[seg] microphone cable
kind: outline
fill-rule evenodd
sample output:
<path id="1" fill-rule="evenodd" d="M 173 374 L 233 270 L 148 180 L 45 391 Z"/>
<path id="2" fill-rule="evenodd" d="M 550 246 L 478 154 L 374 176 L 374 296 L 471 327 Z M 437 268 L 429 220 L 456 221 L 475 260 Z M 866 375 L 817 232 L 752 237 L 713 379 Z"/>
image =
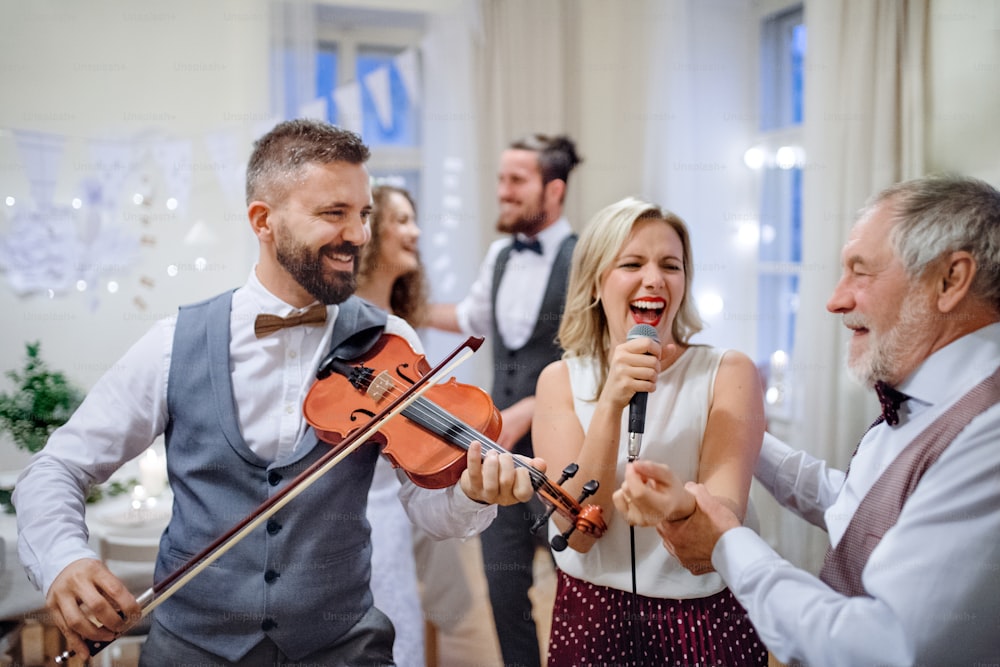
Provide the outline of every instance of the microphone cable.
<path id="1" fill-rule="evenodd" d="M 635 526 L 630 524 L 629 528 L 630 532 L 631 581 L 632 585 L 632 613 L 630 617 L 630 622 L 633 632 L 633 649 L 635 665 L 637 666 L 641 665 L 640 656 L 640 642 L 642 634 L 640 628 L 641 612 L 637 590 L 636 543 L 635 545 Z M 629 455 L 628 462 L 630 463 L 636 460 L 638 456 Z"/>

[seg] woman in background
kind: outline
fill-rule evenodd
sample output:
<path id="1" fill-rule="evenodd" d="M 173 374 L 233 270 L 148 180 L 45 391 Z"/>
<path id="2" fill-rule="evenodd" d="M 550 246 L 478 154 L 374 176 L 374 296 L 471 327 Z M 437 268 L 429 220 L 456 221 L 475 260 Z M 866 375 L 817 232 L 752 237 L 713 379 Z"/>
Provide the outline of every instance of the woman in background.
<path id="1" fill-rule="evenodd" d="M 418 242 L 420 231 L 416 220 L 415 205 L 409 193 L 404 189 L 388 185 L 378 185 L 372 189 L 373 207 L 370 220 L 372 238 L 362 249 L 359 268 L 357 294 L 387 311 L 404 319 L 415 329 L 419 329 L 425 319 L 428 308 L 428 288 L 424 270 L 419 257 Z"/>
<path id="2" fill-rule="evenodd" d="M 716 573 L 693 575 L 665 550 L 654 527 L 637 527 L 634 531 L 634 561 L 628 520 L 616 512 L 611 496 L 624 480 L 629 454 L 627 406 L 636 392 L 648 392 L 644 436 L 638 457 L 668 464 L 675 477 L 675 503 L 664 518 L 682 518 L 694 511 L 694 499 L 683 488 L 683 482 L 695 479 L 726 500 L 741 518 L 746 514 L 751 477 L 764 430 L 763 404 L 757 370 L 745 354 L 689 343 L 703 325 L 691 301 L 692 260 L 688 230 L 679 217 L 654 205 L 628 197 L 599 211 L 585 229 L 575 250 L 559 338 L 564 358 L 547 366 L 538 379 L 532 436 L 537 452 L 554 472 L 575 461 L 580 470 L 563 486 L 573 496 L 587 480 L 598 480 L 600 490 L 589 500 L 602 506 L 609 530 L 599 540 L 578 533 L 571 536 L 570 550 L 555 553 L 558 579 L 548 661 L 549 667 L 606 664 L 766 665 L 768 654 L 744 612 Z M 653 326 L 658 336 L 628 336 L 638 324 Z M 550 534 L 567 528 L 559 516 L 550 520 Z"/>
<path id="3" fill-rule="evenodd" d="M 368 498 L 367 516 L 371 525 L 372 557 L 371 587 L 376 607 L 389 617 L 395 627 L 394 660 L 399 667 L 424 666 L 424 626 L 414 554 L 413 527 L 397 496 L 400 486 L 396 471 L 384 457 L 379 457 Z M 361 248 L 356 295 L 403 319 L 415 329 L 419 327 L 427 307 L 427 285 L 418 252 L 419 230 L 411 197 L 404 189 L 383 185 L 372 189 L 373 207 L 370 218 L 371 240 Z"/>
<path id="4" fill-rule="evenodd" d="M 376 606 L 390 617 L 396 629 L 395 657 L 398 667 L 419 666 L 431 666 L 468 661 L 461 652 L 491 639 L 473 610 L 473 605 L 488 608 L 485 600 L 475 600 L 460 551 L 468 546 L 456 539 L 438 540 L 429 537 L 410 523 L 396 495 L 400 485 L 396 472 L 385 458 L 377 463 L 368 503 L 368 516 L 372 529 L 372 588 Z M 418 250 L 419 230 L 413 198 L 406 190 L 388 184 L 373 187 L 373 207 L 370 219 L 372 239 L 362 248 L 359 264 L 357 295 L 406 320 L 418 332 L 427 315 L 429 290 Z"/>

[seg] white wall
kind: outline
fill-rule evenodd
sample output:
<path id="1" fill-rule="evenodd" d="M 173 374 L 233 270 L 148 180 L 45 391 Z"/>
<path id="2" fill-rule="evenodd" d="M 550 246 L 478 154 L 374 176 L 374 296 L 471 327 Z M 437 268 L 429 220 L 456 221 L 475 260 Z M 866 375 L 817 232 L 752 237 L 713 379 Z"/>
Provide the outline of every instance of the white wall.
<path id="1" fill-rule="evenodd" d="M 44 132 L 62 142 L 52 203 L 63 208 L 82 192 L 82 182 L 96 178 L 103 166 L 90 152 L 94 139 L 118 140 L 136 149 L 130 168 L 121 170 L 122 188 L 113 198 L 114 208 L 100 222 L 102 234 L 117 234 L 132 244 L 141 236 L 155 238 L 155 245 L 139 244 L 130 263 L 129 253 L 88 251 L 86 240 L 94 236 L 93 221 L 82 215 L 77 224 L 45 232 L 60 240 L 76 240 L 77 252 L 65 248 L 56 263 L 76 271 L 87 265 L 104 274 L 83 293 L 74 289 L 50 299 L 46 293 L 18 296 L 10 286 L 11 270 L 0 276 L 0 308 L 4 312 L 0 350 L 0 369 L 21 368 L 25 341 L 41 340 L 44 359 L 86 389 L 158 318 L 176 311 L 177 307 L 242 283 L 257 253 L 238 194 L 223 190 L 217 174 L 233 165 L 241 177 L 249 145 L 260 126 L 268 124 L 268 14 L 265 2 L 257 0 L 210 2 L 183 0 L 154 4 L 107 0 L 67 3 L 56 0 L 0 1 L 0 249 L 10 244 L 16 215 L 32 207 L 29 168 L 17 147 L 18 131 Z M 0 448 L 0 471 L 20 466 L 24 457 L 7 445 L 5 436 Z M 167 155 L 162 165 L 152 153 L 171 146 L 190 149 L 190 159 L 178 162 Z M 183 239 L 200 220 L 212 241 L 191 244 Z M 235 149 L 223 160 L 207 146 L 226 141 Z M 135 206 L 130 197 L 139 188 L 153 200 L 149 206 Z M 170 212 L 164 204 L 169 196 L 181 197 L 178 208 Z M 116 295 L 105 290 L 108 279 L 121 285 Z M 171 263 L 179 268 L 175 278 L 166 275 Z M 194 268 L 198 257 L 207 262 L 204 271 Z M 17 199 L 13 208 L 3 204 L 8 195 Z M 11 386 L 5 377 L 0 386 L 6 392 Z"/>
<path id="2" fill-rule="evenodd" d="M 929 105 L 928 168 L 932 171 L 956 171 L 982 178 L 1000 188 L 1000 65 L 1000 4 L 994 0 L 931 0 L 930 61 L 932 74 Z"/>

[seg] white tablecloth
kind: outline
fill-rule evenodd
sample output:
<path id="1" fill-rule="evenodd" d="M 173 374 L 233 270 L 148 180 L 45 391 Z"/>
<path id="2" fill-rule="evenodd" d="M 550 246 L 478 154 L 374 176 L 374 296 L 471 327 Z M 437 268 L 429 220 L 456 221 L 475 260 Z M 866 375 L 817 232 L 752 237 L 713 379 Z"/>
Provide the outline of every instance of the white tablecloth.
<path id="1" fill-rule="evenodd" d="M 117 536 L 155 544 L 169 520 L 172 497 L 168 491 L 139 508 L 133 508 L 131 496 L 116 496 L 88 506 L 87 521 L 92 545 L 97 552 L 102 537 L 113 539 Z M 44 607 L 44 597 L 28 580 L 17 554 L 17 539 L 16 516 L 0 511 L 0 604 L 0 619 L 19 618 L 30 615 Z M 110 561 L 108 566 L 137 595 L 152 585 L 155 561 L 143 562 Z"/>

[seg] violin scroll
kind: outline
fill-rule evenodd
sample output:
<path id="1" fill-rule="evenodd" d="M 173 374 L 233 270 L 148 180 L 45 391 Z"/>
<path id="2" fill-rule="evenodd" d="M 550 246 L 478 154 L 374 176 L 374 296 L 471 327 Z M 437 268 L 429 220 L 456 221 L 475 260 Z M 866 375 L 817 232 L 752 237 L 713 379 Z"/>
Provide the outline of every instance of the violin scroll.
<path id="1" fill-rule="evenodd" d="M 552 538 L 550 545 L 554 551 L 560 552 L 566 549 L 569 538 L 573 532 L 579 532 L 600 538 L 606 530 L 606 525 L 603 519 L 601 506 L 595 505 L 582 505 L 585 500 L 597 492 L 600 484 L 595 480 L 590 480 L 583 486 L 581 496 L 575 501 L 563 492 L 561 486 L 565 481 L 573 477 L 579 470 L 578 464 L 570 463 L 562 472 L 560 479 L 553 487 L 538 489 L 538 493 L 549 508 L 547 512 L 536 520 L 531 529 L 534 533 L 545 526 L 553 513 L 558 512 L 570 521 L 570 526 L 563 533 Z"/>

